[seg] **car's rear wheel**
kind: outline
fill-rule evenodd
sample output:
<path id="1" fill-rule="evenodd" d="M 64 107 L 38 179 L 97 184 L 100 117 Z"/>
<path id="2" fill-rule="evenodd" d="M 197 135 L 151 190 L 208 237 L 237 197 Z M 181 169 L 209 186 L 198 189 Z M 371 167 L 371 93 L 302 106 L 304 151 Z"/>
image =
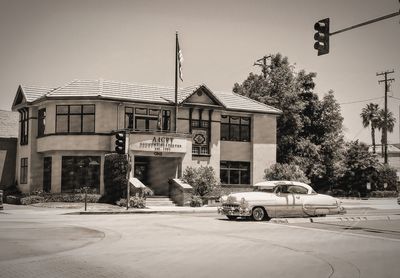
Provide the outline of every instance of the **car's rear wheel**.
<path id="1" fill-rule="evenodd" d="M 237 218 L 237 216 L 227 215 L 227 218 L 230 220 L 236 220 Z"/>
<path id="2" fill-rule="evenodd" d="M 254 221 L 260 221 L 265 220 L 269 217 L 264 209 L 265 208 L 259 207 L 255 207 L 252 211 L 252 217 Z"/>

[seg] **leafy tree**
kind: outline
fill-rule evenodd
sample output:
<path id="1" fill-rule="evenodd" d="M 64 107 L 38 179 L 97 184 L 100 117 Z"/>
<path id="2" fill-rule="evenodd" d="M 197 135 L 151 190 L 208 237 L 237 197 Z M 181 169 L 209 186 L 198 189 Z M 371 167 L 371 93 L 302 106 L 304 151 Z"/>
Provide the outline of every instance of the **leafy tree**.
<path id="1" fill-rule="evenodd" d="M 299 166 L 292 164 L 285 164 L 275 163 L 277 164 L 273 164 L 270 168 L 265 170 L 265 179 L 268 180 L 277 180 L 298 181 L 308 183 L 310 182 L 307 178 L 305 174 L 300 168 Z"/>
<path id="2" fill-rule="evenodd" d="M 248 97 L 258 101 L 276 107 L 284 112 L 277 120 L 277 156 L 278 162 L 285 163 L 289 162 L 294 154 L 298 137 L 302 129 L 301 113 L 303 109 L 304 104 L 300 99 L 299 95 L 296 91 L 295 75 L 293 71 L 293 66 L 289 64 L 288 58 L 278 54 L 272 56 L 267 78 L 251 73 L 247 79 L 240 85 L 236 83 L 233 89 L 234 92 Z"/>
<path id="3" fill-rule="evenodd" d="M 363 108 L 361 113 L 360 115 L 362 119 L 362 124 L 366 129 L 369 125 L 371 128 L 371 136 L 373 149 L 373 153 L 376 153 L 375 133 L 375 129 L 378 128 L 378 125 L 380 121 L 379 116 L 380 116 L 378 104 L 370 103 L 365 107 Z"/>
<path id="4" fill-rule="evenodd" d="M 385 141 L 385 137 L 388 134 L 386 134 L 383 132 L 385 123 L 385 113 L 384 109 L 381 109 L 379 112 L 377 126 L 379 130 L 382 130 L 381 141 L 382 152 L 382 156 L 384 156 L 384 149 L 383 151 L 384 146 L 384 142 L 387 142 L 387 137 Z M 393 132 L 394 126 L 396 122 L 396 120 L 391 111 L 388 111 L 387 114 L 387 132 Z"/>
<path id="5" fill-rule="evenodd" d="M 348 191 L 354 191 L 358 192 L 365 193 L 366 189 L 366 184 L 374 180 L 378 177 L 378 172 L 379 162 L 375 154 L 369 152 L 367 145 L 363 143 L 359 143 L 358 140 L 348 143 L 344 156 L 344 160 L 345 172 L 341 180 L 341 184 L 344 189 Z"/>
<path id="6" fill-rule="evenodd" d="M 267 78 L 251 73 L 247 79 L 241 84 L 235 83 L 233 91 L 266 104 L 281 109 L 283 113 L 277 120 L 277 163 L 290 163 L 298 165 L 311 181 L 315 188 L 332 186 L 343 171 L 341 163 L 344 142 L 343 137 L 342 117 L 340 110 L 340 105 L 336 102 L 332 90 L 320 100 L 317 94 L 313 92 L 315 85 L 314 80 L 316 73 L 307 73 L 301 69 L 297 74 L 287 58 L 278 53 L 272 56 Z"/>
<path id="7" fill-rule="evenodd" d="M 396 169 L 388 165 L 384 164 L 383 164 L 378 167 L 378 175 L 373 182 L 375 183 L 376 189 L 377 190 L 391 190 L 395 191 L 397 188 L 397 178 Z M 386 183 L 386 188 L 385 186 Z"/>
<path id="8" fill-rule="evenodd" d="M 213 167 L 209 166 L 201 166 L 197 168 L 191 167 L 187 167 L 183 173 L 182 180 L 192 186 L 194 190 L 194 194 L 202 197 L 211 192 L 217 188 L 219 184 L 216 178 L 215 173 Z"/>
<path id="9" fill-rule="evenodd" d="M 128 162 L 125 156 L 117 154 L 111 154 L 105 156 L 104 169 L 104 179 L 105 193 L 102 197 L 100 201 L 108 203 L 114 203 L 124 196 L 126 196 L 126 186 L 127 182 L 126 177 L 126 173 Z"/>

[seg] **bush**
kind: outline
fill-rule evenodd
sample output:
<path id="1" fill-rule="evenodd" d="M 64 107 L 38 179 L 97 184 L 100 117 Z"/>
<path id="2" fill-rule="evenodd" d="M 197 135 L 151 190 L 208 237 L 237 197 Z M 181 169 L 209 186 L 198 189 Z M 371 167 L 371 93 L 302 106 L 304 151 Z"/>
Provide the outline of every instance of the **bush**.
<path id="1" fill-rule="evenodd" d="M 370 194 L 371 197 L 379 198 L 383 198 L 396 197 L 398 196 L 398 192 L 396 191 L 371 191 Z"/>
<path id="2" fill-rule="evenodd" d="M 77 194 L 65 193 L 61 193 L 59 194 L 47 194 L 44 196 L 45 202 L 84 202 L 85 200 L 85 194 Z M 87 202 L 90 203 L 98 203 L 101 196 L 100 194 L 87 194 Z"/>
<path id="3" fill-rule="evenodd" d="M 265 170 L 265 179 L 268 180 L 278 180 L 297 181 L 306 183 L 310 183 L 309 179 L 308 179 L 303 171 L 297 165 L 291 164 L 285 164 L 275 163 L 277 164 L 273 164 L 270 168 Z"/>
<path id="4" fill-rule="evenodd" d="M 35 195 L 31 195 L 33 196 L 24 197 L 20 199 L 20 203 L 23 205 L 28 205 L 38 203 L 43 203 L 45 201 L 44 197 Z"/>
<path id="5" fill-rule="evenodd" d="M 190 202 L 190 206 L 193 207 L 201 207 L 203 204 L 202 198 L 199 196 L 193 195 L 191 198 Z"/>
<path id="6" fill-rule="evenodd" d="M 191 167 L 187 167 L 183 174 L 182 180 L 193 187 L 194 195 L 203 196 L 215 190 L 220 186 L 216 178 L 215 173 L 213 167 L 209 166 L 201 166 L 197 168 Z"/>
<path id="7" fill-rule="evenodd" d="M 126 178 L 126 174 L 128 162 L 127 163 L 126 157 L 118 154 L 111 154 L 105 156 L 104 169 L 104 181 L 105 193 L 102 197 L 100 201 L 113 204 L 124 196 L 126 196 L 126 186 L 127 182 Z"/>
<path id="8" fill-rule="evenodd" d="M 145 208 L 146 206 L 146 199 L 143 197 L 133 196 L 135 197 L 130 197 L 130 204 L 129 202 L 130 207 L 137 208 Z M 126 207 L 126 199 L 122 198 L 116 202 L 117 205 L 122 207 Z"/>
<path id="9" fill-rule="evenodd" d="M 379 191 L 385 191 L 396 190 L 397 184 L 397 180 L 396 169 L 388 165 L 383 164 L 382 166 L 378 167 L 377 171 L 378 171 L 377 175 L 374 182 L 375 182 L 376 188 Z M 385 186 L 386 183 L 386 188 Z"/>

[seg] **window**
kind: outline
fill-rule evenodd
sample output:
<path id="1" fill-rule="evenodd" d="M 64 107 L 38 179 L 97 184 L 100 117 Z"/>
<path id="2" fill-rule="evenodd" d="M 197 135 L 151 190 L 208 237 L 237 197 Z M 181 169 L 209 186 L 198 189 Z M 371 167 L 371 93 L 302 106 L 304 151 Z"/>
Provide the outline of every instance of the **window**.
<path id="1" fill-rule="evenodd" d="M 56 133 L 94 133 L 95 129 L 95 105 L 57 105 L 56 112 Z"/>
<path id="2" fill-rule="evenodd" d="M 75 192 L 85 187 L 89 187 L 95 189 L 99 192 L 100 184 L 100 168 L 101 156 L 62 156 L 62 168 L 61 191 L 64 192 Z"/>
<path id="3" fill-rule="evenodd" d="M 250 141 L 250 117 L 229 116 L 225 115 L 221 115 L 221 140 L 230 141 L 246 141 L 246 142 Z"/>
<path id="4" fill-rule="evenodd" d="M 168 131 L 170 130 L 171 112 L 170 110 L 153 109 L 143 108 L 139 108 L 125 107 L 125 128 L 134 129 L 138 131 L 154 131 L 159 130 Z"/>
<path id="5" fill-rule="evenodd" d="M 250 162 L 245 162 L 225 161 L 221 161 L 220 164 L 220 173 L 221 183 L 224 184 L 230 184 L 249 185 L 250 183 Z"/>
<path id="6" fill-rule="evenodd" d="M 28 143 L 29 125 L 29 110 L 26 108 L 19 110 L 20 116 L 20 133 L 21 135 L 20 140 L 20 144 L 23 145 L 27 145 Z"/>
<path id="7" fill-rule="evenodd" d="M 25 184 L 27 183 L 28 167 L 28 158 L 21 158 L 20 171 L 20 182 L 21 184 Z"/>
<path id="8" fill-rule="evenodd" d="M 134 111 L 132 107 L 126 107 L 125 110 L 125 128 L 128 128 L 133 129 L 133 127 Z"/>
<path id="9" fill-rule="evenodd" d="M 44 136 L 45 132 L 45 127 L 46 109 L 44 108 L 39 110 L 38 111 L 38 137 Z"/>

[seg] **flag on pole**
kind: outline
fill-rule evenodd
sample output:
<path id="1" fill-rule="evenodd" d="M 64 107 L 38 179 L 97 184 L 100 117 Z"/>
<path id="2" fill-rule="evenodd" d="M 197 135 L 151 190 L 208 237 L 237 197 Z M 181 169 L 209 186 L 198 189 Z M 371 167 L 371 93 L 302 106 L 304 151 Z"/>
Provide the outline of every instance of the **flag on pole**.
<path id="1" fill-rule="evenodd" d="M 183 62 L 183 55 L 179 45 L 179 41 L 177 39 L 177 56 L 179 67 L 178 65 L 179 74 L 179 78 L 180 78 L 182 82 L 183 80 L 182 66 Z"/>

